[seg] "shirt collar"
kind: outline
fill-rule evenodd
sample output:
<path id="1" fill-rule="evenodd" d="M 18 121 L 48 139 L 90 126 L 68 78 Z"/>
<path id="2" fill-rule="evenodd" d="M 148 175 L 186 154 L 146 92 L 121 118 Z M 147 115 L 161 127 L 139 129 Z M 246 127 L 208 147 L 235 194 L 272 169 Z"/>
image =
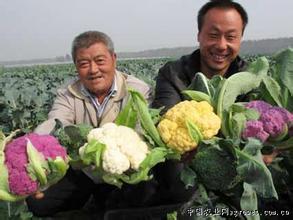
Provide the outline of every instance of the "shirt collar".
<path id="1" fill-rule="evenodd" d="M 117 77 L 115 73 L 114 78 L 114 79 L 108 94 L 107 96 L 112 96 L 113 98 L 116 94 L 118 90 L 117 81 Z M 82 84 L 81 85 L 81 92 L 84 96 L 89 97 L 95 97 L 93 98 L 97 97 L 92 93 Z"/>

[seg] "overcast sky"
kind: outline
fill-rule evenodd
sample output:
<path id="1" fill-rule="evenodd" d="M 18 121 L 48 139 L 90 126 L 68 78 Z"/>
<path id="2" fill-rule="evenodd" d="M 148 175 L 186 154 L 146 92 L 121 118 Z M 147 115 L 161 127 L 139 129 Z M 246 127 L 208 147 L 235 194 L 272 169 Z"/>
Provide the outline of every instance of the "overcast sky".
<path id="1" fill-rule="evenodd" d="M 77 34 L 89 30 L 100 30 L 111 36 L 114 41 L 116 52 L 137 51 L 167 47 L 188 46 L 197 45 L 197 26 L 196 17 L 199 9 L 207 0 L 82 0 L 0 0 L 0 61 L 54 57 L 69 54 L 72 40 Z M 238 0 L 246 9 L 249 16 L 249 23 L 245 33 L 244 40 L 261 39 L 284 37 L 293 37 L 293 0 Z"/>

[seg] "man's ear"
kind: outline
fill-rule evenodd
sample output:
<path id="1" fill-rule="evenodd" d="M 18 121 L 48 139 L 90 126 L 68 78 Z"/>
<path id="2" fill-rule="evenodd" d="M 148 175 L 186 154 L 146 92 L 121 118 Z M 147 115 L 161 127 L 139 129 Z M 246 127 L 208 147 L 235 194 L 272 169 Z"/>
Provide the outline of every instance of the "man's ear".
<path id="1" fill-rule="evenodd" d="M 117 57 L 117 55 L 114 51 L 113 55 L 112 55 L 114 60 L 116 61 Z"/>
<path id="2" fill-rule="evenodd" d="M 117 59 L 117 55 L 118 54 L 114 53 L 112 54 L 112 58 L 115 64 L 115 68 L 116 68 L 117 62 L 116 63 Z"/>

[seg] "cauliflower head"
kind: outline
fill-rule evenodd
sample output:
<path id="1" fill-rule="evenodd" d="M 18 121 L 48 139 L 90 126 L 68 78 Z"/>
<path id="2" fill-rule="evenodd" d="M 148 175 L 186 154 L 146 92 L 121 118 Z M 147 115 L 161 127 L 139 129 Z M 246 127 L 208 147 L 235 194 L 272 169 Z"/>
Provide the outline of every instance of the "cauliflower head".
<path id="1" fill-rule="evenodd" d="M 130 168 L 136 170 L 138 170 L 141 163 L 146 157 L 149 152 L 148 146 L 134 130 L 128 127 L 120 125 L 120 127 L 114 123 L 105 123 L 102 127 L 91 130 L 88 135 L 88 142 L 94 139 L 95 140 L 106 145 L 105 151 L 103 152 L 102 159 L 102 164 L 104 171 L 108 172 L 112 174 L 121 174 L 126 171 Z"/>
<path id="2" fill-rule="evenodd" d="M 242 138 L 245 139 L 252 137 L 259 139 L 261 142 L 265 142 L 269 140 L 280 140 L 284 139 L 287 135 L 292 136 L 290 133 L 290 129 L 292 129 L 293 119 L 293 114 L 284 108 L 273 106 L 263 101 L 259 100 L 255 100 L 250 102 L 245 105 L 246 108 L 252 108 L 258 111 L 261 117 L 257 120 L 251 120 L 246 122 L 245 127 L 242 133 Z"/>
<path id="3" fill-rule="evenodd" d="M 30 133 L 14 139 L 5 146 L 3 157 L 5 158 L 3 166 L 0 170 L 1 175 L 7 174 L 7 180 L 9 192 L 6 193 L 18 196 L 27 196 L 34 193 L 44 187 L 48 187 L 50 185 L 55 183 L 64 176 L 68 167 L 69 158 L 67 154 L 66 149 L 62 146 L 60 144 L 56 138 L 50 135 L 39 135 L 35 133 Z M 12 196 L 7 199 L 14 200 Z M 2 199 L 6 200 L 0 196 L 0 200 Z M 1 192 L 1 185 L 0 190 Z"/>
<path id="4" fill-rule="evenodd" d="M 176 150 L 182 153 L 195 149 L 197 147 L 198 143 L 190 137 L 187 126 L 187 120 L 193 122 L 198 128 L 204 139 L 209 139 L 217 134 L 221 126 L 221 119 L 213 112 L 213 108 L 208 102 L 204 101 L 199 102 L 193 100 L 189 101 L 183 101 L 177 104 L 166 112 L 162 119 L 158 125 L 158 130 L 163 140 L 167 145 L 167 146 Z"/>

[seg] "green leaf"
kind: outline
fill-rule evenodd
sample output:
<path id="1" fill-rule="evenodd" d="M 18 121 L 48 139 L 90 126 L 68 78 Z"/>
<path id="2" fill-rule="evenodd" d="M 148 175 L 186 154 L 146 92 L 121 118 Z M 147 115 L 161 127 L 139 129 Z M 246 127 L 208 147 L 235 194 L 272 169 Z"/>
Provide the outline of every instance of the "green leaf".
<path id="1" fill-rule="evenodd" d="M 157 129 L 154 124 L 150 113 L 149 112 L 147 103 L 143 96 L 138 92 L 132 89 L 129 89 L 129 91 L 132 97 L 134 107 L 137 112 L 142 126 L 148 134 L 150 136 L 151 136 L 155 143 L 160 147 L 164 147 L 165 145 L 161 139 L 161 138 Z"/>
<path id="2" fill-rule="evenodd" d="M 281 89 L 277 81 L 273 79 L 273 78 L 269 76 L 265 76 L 263 79 L 262 83 L 261 88 L 263 94 L 267 94 L 262 98 L 265 100 L 269 102 L 270 104 L 275 105 L 277 104 L 279 107 L 283 107 L 283 106 L 280 99 L 281 93 Z M 269 101 L 269 100 L 273 100 L 273 103 Z"/>
<path id="3" fill-rule="evenodd" d="M 76 146 L 77 148 L 79 147 L 83 144 L 86 139 L 87 141 L 87 136 L 89 132 L 92 128 L 92 126 L 85 124 L 80 124 L 76 125 L 71 125 L 64 127 L 64 130 L 65 132 L 69 137 L 71 141 L 72 142 L 77 144 L 74 144 L 78 146 Z"/>
<path id="4" fill-rule="evenodd" d="M 244 106 L 243 103 L 234 103 L 231 107 L 229 112 L 227 116 L 230 118 L 225 119 L 223 123 L 227 123 L 227 125 L 229 132 L 229 137 L 234 138 L 232 139 L 236 140 L 241 138 L 241 134 L 245 126 L 247 120 L 256 120 L 259 118 L 260 114 L 254 109 L 249 109 Z M 226 114 L 224 114 L 225 118 Z"/>
<path id="5" fill-rule="evenodd" d="M 29 139 L 27 141 L 27 150 L 28 160 L 29 162 L 27 168 L 28 172 L 32 179 L 36 179 L 40 182 L 41 186 L 45 186 L 47 183 L 46 170 L 50 170 L 48 169 L 48 165 L 44 157 L 44 155 L 37 151 L 37 150 L 33 145 Z"/>
<path id="6" fill-rule="evenodd" d="M 4 161 L 4 151 L 6 143 L 5 141 L 5 137 L 4 133 L 0 130 L 0 163 L 1 165 Z"/>
<path id="7" fill-rule="evenodd" d="M 261 75 L 257 75 L 253 73 L 247 72 L 240 72 L 233 75 L 226 80 L 221 87 L 219 95 L 217 99 L 217 114 L 221 119 L 224 122 L 227 117 L 228 119 L 228 116 L 224 114 L 228 114 L 229 109 L 236 100 L 236 98 L 240 95 L 245 94 L 259 86 L 264 74 L 262 71 L 259 71 Z M 221 130 L 221 131 L 225 137 L 229 137 L 229 128 L 227 123 L 223 123 L 222 122 Z"/>
<path id="8" fill-rule="evenodd" d="M 209 81 L 209 87 L 211 94 L 210 96 L 213 97 L 213 100 L 216 101 L 215 98 L 217 97 L 219 92 L 219 88 L 221 88 L 221 86 L 226 79 L 219 75 L 214 75 Z M 218 102 L 214 102 L 216 103 Z"/>
<path id="9" fill-rule="evenodd" d="M 191 83 L 188 88 L 188 89 L 202 92 L 208 95 L 209 97 L 211 94 L 209 89 L 209 85 L 207 77 L 203 74 L 203 73 L 200 72 L 196 73 L 194 78 L 192 79 Z"/>
<path id="10" fill-rule="evenodd" d="M 203 92 L 191 90 L 185 90 L 181 92 L 186 98 L 186 99 L 198 101 L 198 102 L 201 101 L 206 101 L 210 104 L 212 105 L 212 100 L 210 96 Z"/>
<path id="11" fill-rule="evenodd" d="M 246 118 L 244 113 L 237 113 L 235 114 L 234 114 L 231 120 L 232 120 L 232 128 L 231 130 L 233 139 L 234 138 L 240 138 L 241 136 L 241 134 L 245 127 L 246 122 Z"/>
<path id="12" fill-rule="evenodd" d="M 87 137 L 88 133 L 94 128 L 91 126 L 86 124 L 82 124 L 70 125 L 63 127 L 61 120 L 55 119 L 56 122 L 55 127 L 51 133 L 51 135 L 55 136 L 59 141 L 61 145 L 65 147 L 67 150 L 67 152 L 71 159 L 70 163 L 72 164 L 74 163 L 78 164 L 80 162 L 79 149 L 82 146 L 87 142 Z"/>
<path id="13" fill-rule="evenodd" d="M 0 153 L 1 151 L 4 152 L 6 144 L 10 142 L 13 138 L 20 130 L 21 129 L 18 129 L 12 132 L 6 137 L 2 131 L 0 129 Z M 2 162 L 1 160 L 1 156 L 0 159 L 0 163 Z M 3 157 L 4 158 L 4 154 L 3 155 L 2 159 Z M 4 160 L 3 158 L 3 162 L 4 162 Z"/>
<path id="14" fill-rule="evenodd" d="M 51 185 L 59 181 L 66 173 L 69 167 L 68 163 L 62 158 L 62 157 L 58 156 L 53 160 L 50 158 L 48 158 L 49 171 L 50 171 L 47 176 L 48 183 Z"/>
<path id="15" fill-rule="evenodd" d="M 244 190 L 240 201 L 241 210 L 247 211 L 251 211 L 252 213 L 256 210 L 258 210 L 258 204 L 257 195 L 253 188 L 250 184 L 244 183 L 243 186 Z M 251 220 L 259 220 L 260 218 L 260 216 L 255 214 L 256 215 L 245 215 L 246 219 Z"/>
<path id="16" fill-rule="evenodd" d="M 227 110 L 235 101 L 238 95 L 245 94 L 247 93 L 253 89 L 257 88 L 260 84 L 261 80 L 262 82 L 263 76 L 261 75 L 257 75 L 253 73 L 247 72 L 240 72 L 233 75 L 226 80 L 225 86 L 223 86 L 222 90 L 222 96 L 219 100 L 221 106 L 222 104 L 223 110 Z"/>
<path id="17" fill-rule="evenodd" d="M 266 76 L 269 68 L 268 60 L 264 57 L 259 57 L 256 61 L 252 62 L 245 72 L 240 72 L 232 75 L 221 85 L 219 93 L 217 100 L 217 114 L 222 118 L 223 111 L 227 111 L 234 102 L 239 95 L 245 94 L 259 86 L 264 76 Z"/>
<path id="18" fill-rule="evenodd" d="M 258 57 L 255 61 L 250 63 L 246 70 L 248 72 L 255 73 L 253 74 L 259 75 L 263 75 L 263 76 L 267 75 L 269 68 L 269 63 L 266 57 L 262 56 L 263 57 Z"/>
<path id="19" fill-rule="evenodd" d="M 150 153 L 147 156 L 142 162 L 140 165 L 141 170 L 142 169 L 146 169 L 151 168 L 157 164 L 161 162 L 164 162 L 166 157 L 170 155 L 172 155 L 172 158 L 174 158 L 174 153 L 176 156 L 176 153 L 172 150 L 169 148 L 161 147 L 157 147 L 153 149 L 152 149 Z"/>
<path id="20" fill-rule="evenodd" d="M 263 161 L 261 152 L 262 146 L 261 142 L 257 139 L 249 138 L 248 141 L 243 150 L 236 149 L 236 152 L 239 158 L 239 164 L 237 168 L 237 172 L 243 177 L 245 182 L 251 185 L 255 192 L 264 198 L 278 198 L 278 197 L 273 181 L 272 176 L 269 170 Z"/>
<path id="21" fill-rule="evenodd" d="M 185 188 L 188 189 L 190 187 L 194 187 L 196 182 L 197 176 L 195 171 L 188 166 L 185 166 L 181 173 L 180 172 L 180 177 L 181 181 L 185 184 Z"/>
<path id="22" fill-rule="evenodd" d="M 126 126 L 131 128 L 135 128 L 137 119 L 137 112 L 134 110 L 133 105 L 133 101 L 131 97 L 132 96 L 130 96 L 127 103 L 120 113 L 118 115 L 115 121 L 115 124 L 120 125 Z"/>
<path id="23" fill-rule="evenodd" d="M 153 121 L 153 122 L 155 125 L 160 121 L 161 117 L 160 112 L 165 108 L 163 107 L 157 109 L 153 108 L 149 108 L 149 112 Z"/>
<path id="24" fill-rule="evenodd" d="M 192 122 L 193 121 L 187 119 L 186 122 L 186 126 L 188 130 L 189 135 L 193 141 L 194 141 L 198 144 L 203 138 L 203 137 L 200 130 L 199 129 L 196 124 Z"/>
<path id="25" fill-rule="evenodd" d="M 87 165 L 94 164 L 97 169 L 98 169 L 101 167 L 102 161 L 102 157 L 103 153 L 106 148 L 106 145 L 97 141 L 98 140 L 93 139 L 87 144 L 80 149 L 80 157 L 84 164 Z"/>
<path id="26" fill-rule="evenodd" d="M 274 58 L 276 61 L 275 73 L 274 74 L 278 76 L 283 85 L 290 91 L 291 96 L 293 96 L 293 50 L 292 48 L 288 48 L 274 55 Z"/>
<path id="27" fill-rule="evenodd" d="M 170 213 L 167 213 L 167 220 L 177 220 L 177 211 L 174 211 Z"/>
<path id="28" fill-rule="evenodd" d="M 245 109 L 244 113 L 247 120 L 258 120 L 260 116 L 260 113 L 256 110 L 255 109 L 251 109 L 245 108 Z"/>
<path id="29" fill-rule="evenodd" d="M 1 202 L 0 200 L 0 219 L 15 220 L 36 220 L 39 218 L 32 216 L 34 215 L 30 212 L 29 211 L 27 206 L 23 200 L 19 200 L 21 201 L 13 202 Z"/>

